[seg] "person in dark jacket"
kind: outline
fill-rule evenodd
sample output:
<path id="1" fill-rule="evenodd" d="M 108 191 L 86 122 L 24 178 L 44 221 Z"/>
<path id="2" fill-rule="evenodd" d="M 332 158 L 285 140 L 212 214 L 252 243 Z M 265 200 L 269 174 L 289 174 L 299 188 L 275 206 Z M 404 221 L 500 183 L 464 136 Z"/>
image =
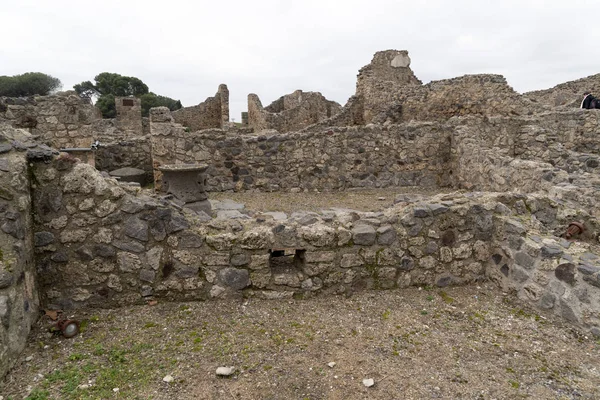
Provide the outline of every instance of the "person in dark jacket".
<path id="1" fill-rule="evenodd" d="M 596 99 L 590 92 L 585 92 L 584 95 L 580 108 L 585 109 L 591 109 L 600 108 L 600 100 Z"/>

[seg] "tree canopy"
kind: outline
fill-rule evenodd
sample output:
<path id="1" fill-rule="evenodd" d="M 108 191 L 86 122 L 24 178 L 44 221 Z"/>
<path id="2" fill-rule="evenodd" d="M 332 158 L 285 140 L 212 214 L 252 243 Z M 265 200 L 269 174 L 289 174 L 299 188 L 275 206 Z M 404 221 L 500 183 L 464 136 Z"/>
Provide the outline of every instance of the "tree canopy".
<path id="1" fill-rule="evenodd" d="M 37 95 L 47 95 L 54 92 L 58 89 L 62 87 L 61 81 L 57 78 L 40 72 L 30 72 L 12 76 L 0 76 L 0 96 L 13 97 L 23 97 Z"/>
<path id="2" fill-rule="evenodd" d="M 148 86 L 139 79 L 135 77 L 124 76 L 114 73 L 103 72 L 94 78 L 95 84 L 90 81 L 85 81 L 75 85 L 74 90 L 82 97 L 97 98 L 96 104 L 105 118 L 113 118 L 116 116 L 115 97 L 119 97 L 134 96 L 140 98 L 143 116 L 148 116 L 151 107 L 165 106 L 172 110 L 182 108 L 181 101 L 173 99 L 150 92 Z"/>

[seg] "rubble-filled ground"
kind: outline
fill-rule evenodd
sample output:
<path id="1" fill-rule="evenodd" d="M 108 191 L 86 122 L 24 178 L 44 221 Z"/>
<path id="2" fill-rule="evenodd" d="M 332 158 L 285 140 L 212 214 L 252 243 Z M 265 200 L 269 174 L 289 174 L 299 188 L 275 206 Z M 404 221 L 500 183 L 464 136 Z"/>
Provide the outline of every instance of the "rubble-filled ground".
<path id="1" fill-rule="evenodd" d="M 600 399 L 600 341 L 583 335 L 551 316 L 537 314 L 489 284 L 477 286 L 439 289 L 426 287 L 400 290 L 360 292 L 351 297 L 325 296 L 302 300 L 261 300 L 250 297 L 197 303 L 162 303 L 111 310 L 94 310 L 77 312 L 69 316 L 83 321 L 83 333 L 70 340 L 47 332 L 52 323 L 47 316 L 39 321 L 16 367 L 7 377 L 0 392 L 5 399 L 389 399 Z M 217 367 L 235 367 L 233 375 L 221 378 L 215 374 Z M 372 378 L 374 385 L 368 388 L 362 382 Z"/>

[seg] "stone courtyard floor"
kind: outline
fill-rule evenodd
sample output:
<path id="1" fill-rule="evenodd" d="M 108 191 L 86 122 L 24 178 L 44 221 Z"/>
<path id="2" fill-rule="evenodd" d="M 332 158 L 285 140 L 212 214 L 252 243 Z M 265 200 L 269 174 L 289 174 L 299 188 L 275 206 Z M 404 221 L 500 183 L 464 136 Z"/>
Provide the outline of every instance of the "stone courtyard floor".
<path id="1" fill-rule="evenodd" d="M 304 300 L 264 300 L 245 298 L 193 303 L 162 303 L 111 310 L 79 311 L 69 315 L 83 322 L 83 332 L 71 340 L 49 333 L 51 322 L 47 317 L 42 318 L 31 333 L 28 346 L 0 388 L 3 399 L 377 399 L 600 399 L 600 340 L 585 336 L 552 316 L 535 313 L 488 283 L 478 286 L 437 289 L 427 287 L 398 290 L 361 292 L 350 296 L 320 296 Z M 235 372 L 230 377 L 219 377 L 214 373 L 220 366 L 235 367 Z M 374 379 L 373 387 L 363 385 L 363 379 Z"/>

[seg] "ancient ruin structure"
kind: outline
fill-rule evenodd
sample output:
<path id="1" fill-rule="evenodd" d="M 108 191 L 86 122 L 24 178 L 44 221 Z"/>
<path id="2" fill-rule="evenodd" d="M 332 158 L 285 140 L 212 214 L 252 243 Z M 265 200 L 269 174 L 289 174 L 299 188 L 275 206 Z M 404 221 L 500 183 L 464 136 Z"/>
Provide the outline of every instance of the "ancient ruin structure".
<path id="1" fill-rule="evenodd" d="M 321 93 L 311 92 L 305 92 L 298 90 L 293 93 L 281 97 L 268 106 L 263 108 L 261 101 L 256 94 L 248 94 L 248 102 L 247 125 L 257 132 L 262 130 L 273 129 L 282 133 L 299 130 L 305 127 L 322 121 L 336 114 L 341 110 L 341 106 L 336 102 L 327 100 Z"/>
<path id="2" fill-rule="evenodd" d="M 152 109 L 146 123 L 128 98 L 121 99 L 116 120 L 102 120 L 92 105 L 71 93 L 26 99 L 0 99 L 0 367 L 1 375 L 13 364 L 40 309 L 123 306 L 158 298 L 173 300 L 206 300 L 241 294 L 270 298 L 307 297 L 320 293 L 345 293 L 372 288 L 388 289 L 419 285 L 461 285 L 488 280 L 534 307 L 556 313 L 575 326 L 600 336 L 600 193 L 599 189 L 600 112 L 570 107 L 580 96 L 581 87 L 599 87 L 598 75 L 544 91 L 519 95 L 499 75 L 475 75 L 422 84 L 410 69 L 410 60 L 406 51 L 377 52 L 371 64 L 360 70 L 356 94 L 336 113 L 320 95 L 297 92 L 262 110 L 249 107 L 249 128 L 239 129 L 227 126 L 226 88 L 222 85 L 213 106 L 196 107 L 202 113 L 209 109 L 214 125 L 208 126 L 190 108 L 172 113 L 165 107 Z M 333 191 L 357 188 L 421 186 L 446 192 L 429 197 L 401 194 L 392 208 L 370 213 L 336 209 L 273 218 L 268 215 L 220 214 L 220 218 L 207 218 L 161 191 L 162 173 L 173 164 L 207 164 L 205 190 L 212 191 Z M 155 178 L 157 192 L 125 184 L 98 172 L 137 165 Z M 104 144 L 95 152 L 97 169 L 58 149 L 66 147 L 89 147 L 95 139 Z M 281 125 L 260 116 L 279 115 Z M 312 109 L 319 118 L 308 118 Z"/>
<path id="3" fill-rule="evenodd" d="M 229 122 L 229 92 L 226 85 L 222 84 L 218 87 L 218 91 L 214 97 L 209 97 L 203 102 L 195 106 L 182 108 L 173 112 L 172 114 L 175 121 L 193 131 L 212 128 L 225 128 Z"/>

